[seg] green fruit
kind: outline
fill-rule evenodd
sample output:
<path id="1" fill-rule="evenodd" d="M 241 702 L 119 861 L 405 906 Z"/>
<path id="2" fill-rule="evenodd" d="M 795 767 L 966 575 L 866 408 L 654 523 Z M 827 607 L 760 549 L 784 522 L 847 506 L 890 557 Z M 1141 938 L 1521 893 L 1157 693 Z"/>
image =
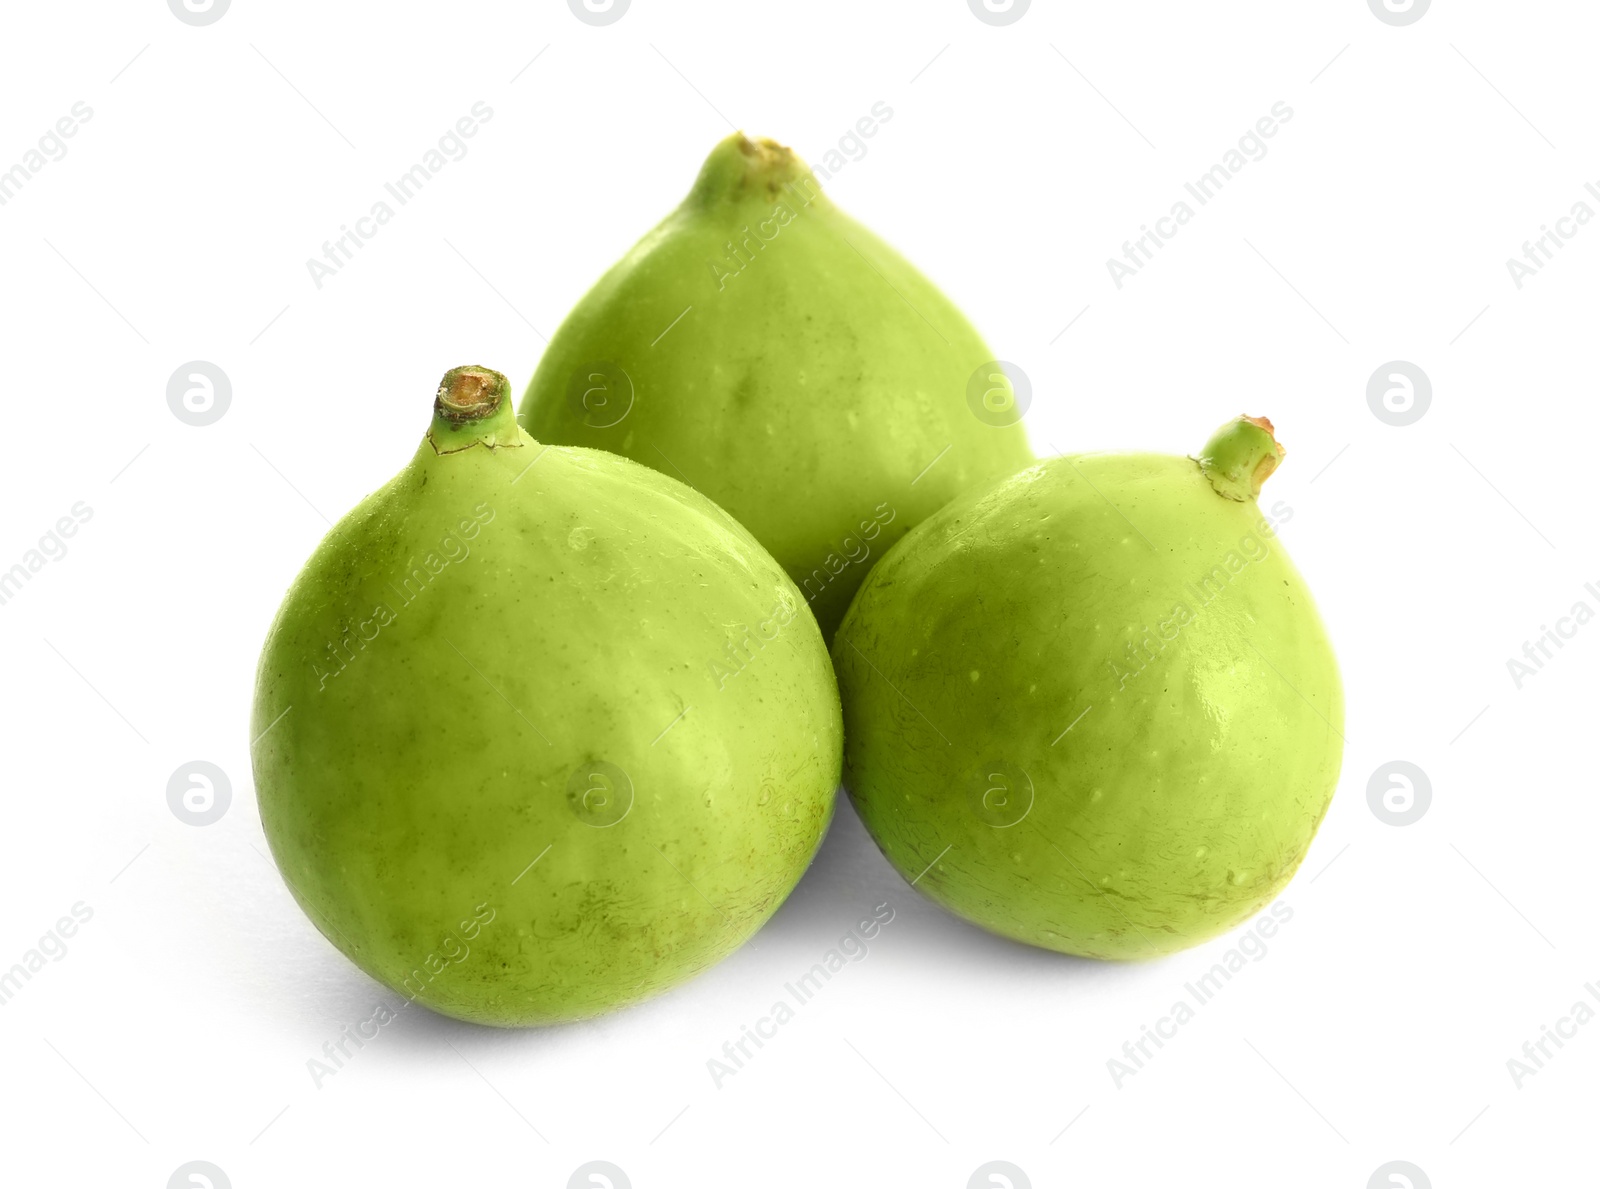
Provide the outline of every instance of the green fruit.
<path id="1" fill-rule="evenodd" d="M 655 472 L 599 451 L 542 447 L 516 425 L 504 376 L 467 367 L 445 375 L 430 431 L 407 466 L 327 535 L 291 588 L 272 627 L 259 665 L 252 724 L 254 770 L 263 826 L 288 886 L 315 925 L 365 972 L 448 1016 L 508 1027 L 582 1018 L 644 998 L 704 970 L 742 945 L 783 901 L 816 851 L 830 818 L 842 751 L 839 703 L 825 646 L 793 583 L 745 530 L 703 496 Z"/>
<path id="2" fill-rule="evenodd" d="M 905 532 L 969 486 L 1013 472 L 1031 460 L 1013 390 L 978 333 L 932 283 L 880 239 L 833 206 L 806 165 L 783 145 L 733 135 L 715 146 L 685 201 L 614 266 L 575 307 L 548 346 L 523 402 L 523 424 L 540 440 L 608 449 L 688 482 L 729 511 L 768 548 L 800 586 L 828 639 L 874 560 Z"/>
<path id="3" fill-rule="evenodd" d="M 865 824 L 893 866 L 944 907 L 996 933 L 1042 947 L 1098 958 L 1139 958 L 1184 949 L 1236 925 L 1270 902 L 1298 868 L 1332 797 L 1341 761 L 1343 701 L 1335 658 L 1311 598 L 1254 498 L 1282 455 L 1267 421 L 1242 418 L 1220 429 L 1197 460 L 1137 453 L 1054 458 L 959 499 L 908 534 L 870 574 L 832 646 L 845 708 L 845 783 Z"/>

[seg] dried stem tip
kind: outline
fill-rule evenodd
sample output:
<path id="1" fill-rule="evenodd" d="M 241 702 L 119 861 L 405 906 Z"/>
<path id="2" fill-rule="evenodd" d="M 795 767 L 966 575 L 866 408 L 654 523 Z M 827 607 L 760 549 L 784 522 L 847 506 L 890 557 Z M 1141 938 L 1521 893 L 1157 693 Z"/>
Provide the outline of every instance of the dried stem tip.
<path id="1" fill-rule="evenodd" d="M 436 396 L 435 413 L 448 423 L 459 426 L 485 420 L 494 414 L 510 396 L 510 386 L 506 376 L 482 366 L 463 366 L 448 371 L 441 380 Z"/>
<path id="2" fill-rule="evenodd" d="M 798 186 L 802 201 L 821 201 L 821 192 L 809 167 L 790 148 L 770 139 L 752 140 L 740 132 L 726 138 L 717 144 L 707 158 L 686 202 L 694 207 L 707 208 L 718 204 L 754 201 L 769 207 L 778 201 L 786 187 Z"/>

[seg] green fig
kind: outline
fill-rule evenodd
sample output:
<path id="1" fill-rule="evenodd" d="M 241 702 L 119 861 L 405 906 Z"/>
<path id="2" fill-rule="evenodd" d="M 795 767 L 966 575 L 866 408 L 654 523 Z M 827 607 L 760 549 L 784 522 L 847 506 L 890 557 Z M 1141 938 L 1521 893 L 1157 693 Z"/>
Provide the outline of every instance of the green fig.
<path id="1" fill-rule="evenodd" d="M 1169 953 L 1225 932 L 1271 902 L 1301 863 L 1332 798 L 1341 762 L 1343 701 L 1336 660 L 1310 595 L 1275 534 L 1293 510 L 1280 503 L 1264 515 L 1255 497 L 1283 454 L 1266 420 L 1242 418 L 1220 429 L 1198 458 L 1118 453 L 1054 458 L 960 498 L 907 534 L 870 573 L 832 645 L 845 710 L 845 785 L 882 853 L 914 885 L 951 911 L 993 932 L 1041 947 L 1095 958 L 1132 959 Z"/>
<path id="2" fill-rule="evenodd" d="M 835 207 L 810 170 L 788 147 L 735 134 L 715 146 L 686 200 L 604 275 L 568 316 L 541 359 L 522 405 L 523 424 L 542 441 L 608 449 L 686 481 L 727 509 L 768 548 L 800 587 L 828 639 L 873 562 L 908 529 L 974 483 L 1001 477 L 1031 462 L 1016 391 L 973 327 L 933 284 L 879 238 Z"/>
<path id="3" fill-rule="evenodd" d="M 827 651 L 796 587 L 749 533 L 702 495 L 661 474 L 601 451 L 542 446 L 516 425 L 506 378 L 481 367 L 448 372 L 438 392 L 432 425 L 409 464 L 328 533 L 288 592 L 264 645 L 254 694 L 252 759 L 263 827 L 290 891 L 317 927 L 360 968 L 410 999 L 460 1019 L 507 1027 L 579 1019 L 642 999 L 701 972 L 742 945 L 785 899 L 817 849 L 831 816 L 842 749 L 839 703 Z"/>

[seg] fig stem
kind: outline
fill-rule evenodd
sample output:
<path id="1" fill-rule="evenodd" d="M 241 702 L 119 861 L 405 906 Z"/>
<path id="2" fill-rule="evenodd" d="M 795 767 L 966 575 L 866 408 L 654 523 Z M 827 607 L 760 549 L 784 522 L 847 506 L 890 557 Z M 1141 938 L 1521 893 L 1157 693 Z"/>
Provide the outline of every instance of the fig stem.
<path id="1" fill-rule="evenodd" d="M 1218 429 L 1194 459 L 1216 492 L 1223 497 L 1238 501 L 1253 500 L 1259 493 L 1262 485 L 1277 467 L 1286 452 L 1275 438 L 1272 423 L 1266 418 L 1241 415 Z"/>
<path id="2" fill-rule="evenodd" d="M 429 440 L 438 454 L 452 453 L 480 444 L 493 448 L 522 446 L 521 437 L 512 407 L 510 382 L 503 374 L 480 366 L 455 367 L 444 375 L 436 392 L 433 421 L 428 433 Z"/>
<path id="3" fill-rule="evenodd" d="M 768 203 L 776 201 L 785 187 L 803 183 L 804 198 L 821 198 L 810 168 L 792 149 L 768 138 L 752 140 L 739 131 L 718 143 L 707 158 L 686 201 L 687 205 L 707 208 L 719 203 L 754 197 Z"/>

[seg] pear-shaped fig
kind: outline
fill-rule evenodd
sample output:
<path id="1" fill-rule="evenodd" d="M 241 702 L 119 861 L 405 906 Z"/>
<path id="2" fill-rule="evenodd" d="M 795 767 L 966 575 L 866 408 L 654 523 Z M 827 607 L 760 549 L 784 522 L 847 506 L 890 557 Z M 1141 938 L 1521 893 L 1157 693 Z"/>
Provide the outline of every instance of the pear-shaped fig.
<path id="1" fill-rule="evenodd" d="M 264 830 L 290 890 L 318 928 L 362 969 L 397 991 L 449 1016 L 502 1026 L 578 1019 L 639 1000 L 702 971 L 743 944 L 787 896 L 816 850 L 830 817 L 840 763 L 840 710 L 827 652 L 802 596 L 774 560 L 726 512 L 675 480 L 606 452 L 542 446 L 517 427 L 505 377 L 478 367 L 446 374 L 431 427 L 408 465 L 329 532 L 287 594 L 260 657 L 252 725 L 254 771 Z"/>
<path id="2" fill-rule="evenodd" d="M 730 512 L 768 548 L 796 581 L 829 639 L 868 569 L 905 531 L 971 485 L 1010 473 L 1031 460 L 1012 381 L 968 321 L 932 283 L 878 237 L 835 207 L 806 165 L 787 147 L 737 134 L 715 146 L 686 200 L 600 279 L 558 329 L 539 365 L 523 403 L 524 424 L 540 440 L 608 449 L 690 483 Z"/>

